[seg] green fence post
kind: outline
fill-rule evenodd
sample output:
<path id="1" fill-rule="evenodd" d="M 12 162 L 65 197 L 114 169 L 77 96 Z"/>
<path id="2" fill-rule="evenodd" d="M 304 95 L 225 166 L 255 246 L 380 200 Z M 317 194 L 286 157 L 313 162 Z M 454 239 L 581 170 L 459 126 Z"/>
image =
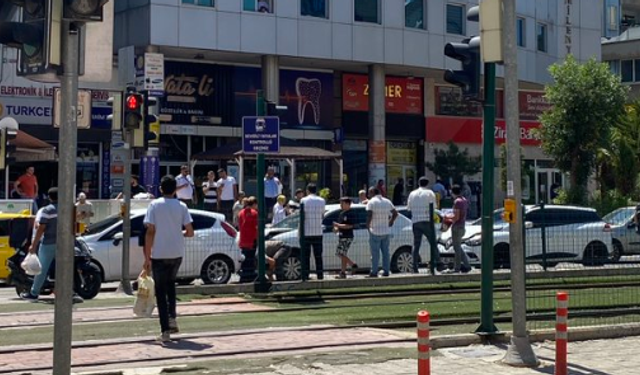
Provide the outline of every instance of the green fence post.
<path id="1" fill-rule="evenodd" d="M 304 203 L 301 203 L 299 211 L 300 219 L 299 231 L 300 255 L 301 273 L 301 277 L 303 281 L 307 281 L 309 279 L 310 267 L 310 262 L 306 262 L 307 256 L 306 252 L 305 239 L 305 216 Z"/>
<path id="2" fill-rule="evenodd" d="M 431 260 L 429 264 L 431 275 L 435 275 L 436 265 L 436 259 L 439 259 L 438 252 L 437 244 L 434 236 L 429 236 L 429 241 Z M 434 211 L 434 204 L 430 202 L 429 207 L 429 217 L 430 219 L 428 223 L 431 227 L 431 233 L 435 234 Z"/>
<path id="3" fill-rule="evenodd" d="M 258 257 L 257 261 L 258 265 L 258 279 L 255 285 L 255 291 L 259 293 L 265 293 L 269 291 L 270 287 L 265 274 L 266 269 L 265 248 L 265 226 L 267 214 L 264 193 L 264 180 L 262 177 L 265 172 L 265 157 L 263 153 L 257 154 L 256 173 L 258 208 Z M 257 97 L 256 112 L 257 116 L 265 116 L 265 105 L 264 94 L 262 90 L 257 90 Z"/>

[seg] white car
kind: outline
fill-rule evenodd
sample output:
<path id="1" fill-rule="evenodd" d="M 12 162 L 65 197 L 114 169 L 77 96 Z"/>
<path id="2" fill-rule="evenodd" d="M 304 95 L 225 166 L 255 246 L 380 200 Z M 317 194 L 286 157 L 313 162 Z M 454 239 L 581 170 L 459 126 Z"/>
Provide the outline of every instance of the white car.
<path id="1" fill-rule="evenodd" d="M 413 235 L 411 221 L 403 215 L 399 215 L 391 228 L 390 251 L 391 272 L 396 273 L 408 273 L 413 271 L 412 261 Z M 283 262 L 283 272 L 286 280 L 296 280 L 301 277 L 300 248 L 298 233 L 299 216 L 294 214 L 290 216 L 269 230 L 267 235 L 270 239 L 282 241 L 293 248 L 291 256 Z M 365 205 L 359 204 L 353 204 L 350 209 L 354 211 L 357 221 L 354 230 L 354 240 L 348 252 L 348 256 L 357 263 L 359 270 L 371 270 L 371 255 L 369 241 L 369 232 L 366 227 L 367 214 Z M 323 265 L 325 271 L 340 270 L 340 259 L 335 254 L 339 236 L 332 231 L 333 223 L 338 221 L 338 216 L 341 210 L 339 205 L 327 205 L 323 221 Z M 430 247 L 427 241 L 423 236 L 421 248 L 421 264 L 430 260 Z M 310 273 L 314 270 L 314 258 L 312 253 L 310 257 L 312 263 Z"/>
<path id="2" fill-rule="evenodd" d="M 541 263 L 546 255 L 547 266 L 553 266 L 560 262 L 567 261 L 580 261 L 586 265 L 595 265 L 602 264 L 608 260 L 613 249 L 611 227 L 603 221 L 594 209 L 575 206 L 551 205 L 539 206 L 525 206 L 525 244 L 526 258 L 528 262 Z M 510 268 L 509 239 L 509 223 L 505 222 L 502 217 L 503 209 L 494 211 L 494 235 L 493 243 L 495 268 Z M 472 263 L 479 262 L 481 258 L 482 238 L 481 218 L 466 226 L 466 230 L 463 240 L 463 250 L 470 256 Z M 446 249 L 452 251 L 451 230 L 443 234 L 439 242 Z M 546 240 L 543 247 L 543 229 Z"/>
<path id="3" fill-rule="evenodd" d="M 193 238 L 185 238 L 186 252 L 178 273 L 178 279 L 185 282 L 189 282 L 197 278 L 201 278 L 205 284 L 226 284 L 237 270 L 241 255 L 236 242 L 237 231 L 226 222 L 223 214 L 190 209 L 190 213 L 192 217 L 195 234 Z M 112 215 L 88 227 L 86 234 L 79 238 L 93 250 L 92 256 L 94 261 L 100 268 L 103 274 L 103 280 L 107 282 L 120 280 L 121 276 L 122 248 L 122 218 L 118 215 Z M 132 210 L 131 217 L 130 263 L 129 277 L 133 280 L 137 278 L 143 266 L 144 258 L 140 238 L 144 233 L 143 221 L 146 210 Z"/>

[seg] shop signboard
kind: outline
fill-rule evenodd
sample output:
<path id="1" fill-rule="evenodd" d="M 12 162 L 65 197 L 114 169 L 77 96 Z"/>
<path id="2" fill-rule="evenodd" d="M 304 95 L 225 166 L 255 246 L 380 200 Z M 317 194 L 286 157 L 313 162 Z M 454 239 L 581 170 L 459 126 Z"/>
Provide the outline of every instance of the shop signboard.
<path id="1" fill-rule="evenodd" d="M 424 91 L 422 78 L 396 77 L 389 76 L 385 78 L 385 108 L 387 113 L 412 114 L 419 115 L 423 114 Z M 343 111 L 369 111 L 369 93 L 370 89 L 368 76 L 359 74 L 344 74 L 342 80 L 343 90 Z"/>
<path id="2" fill-rule="evenodd" d="M 101 199 L 110 199 L 111 173 L 111 151 L 108 147 L 103 149 L 102 158 L 102 167 L 101 171 L 102 175 L 101 180 L 102 185 L 101 192 Z"/>
<path id="3" fill-rule="evenodd" d="M 281 69 L 279 73 L 280 77 L 280 94 L 277 104 L 288 107 L 286 112 L 280 115 L 281 128 L 300 129 L 333 129 L 333 74 L 329 73 Z M 236 122 L 240 125 L 242 117 L 256 115 L 256 91 L 262 88 L 262 77 L 260 68 L 236 67 L 234 78 L 235 114 Z"/>
<path id="4" fill-rule="evenodd" d="M 147 189 L 147 191 L 155 196 L 159 196 L 160 170 L 159 158 L 155 156 L 145 156 L 141 158 L 140 165 L 141 182 L 143 186 Z"/>
<path id="5" fill-rule="evenodd" d="M 482 144 L 482 120 L 474 118 L 446 117 L 429 117 L 426 121 L 427 142 L 440 143 L 445 143 L 452 142 L 457 143 L 478 144 Z M 542 143 L 534 130 L 540 128 L 540 123 L 531 121 L 520 121 L 520 144 L 526 146 L 538 146 Z M 503 144 L 506 140 L 506 125 L 504 120 L 497 120 L 494 130 L 494 138 L 496 144 Z"/>

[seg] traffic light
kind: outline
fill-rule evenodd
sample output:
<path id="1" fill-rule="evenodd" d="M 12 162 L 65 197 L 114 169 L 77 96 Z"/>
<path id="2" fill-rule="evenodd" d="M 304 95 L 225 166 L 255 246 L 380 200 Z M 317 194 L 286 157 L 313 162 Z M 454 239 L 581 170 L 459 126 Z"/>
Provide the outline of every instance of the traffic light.
<path id="1" fill-rule="evenodd" d="M 64 0 L 64 19 L 79 22 L 89 22 L 94 21 L 101 22 L 103 19 L 103 7 L 109 0 Z"/>
<path id="2" fill-rule="evenodd" d="M 462 70 L 447 70 L 443 78 L 449 83 L 453 84 L 462 88 L 464 98 L 470 100 L 481 100 L 480 93 L 481 60 L 480 51 L 480 37 L 472 37 L 474 38 L 464 40 L 460 43 L 447 43 L 444 52 L 446 56 L 458 60 L 462 63 Z"/>
<path id="3" fill-rule="evenodd" d="M 111 122 L 111 130 L 118 131 L 122 131 L 122 116 L 123 112 L 122 99 L 122 94 L 118 93 L 113 96 L 109 97 L 108 102 L 107 100 L 108 106 L 112 108 L 112 114 L 107 116 L 107 120 Z"/>
<path id="4" fill-rule="evenodd" d="M 145 102 L 145 117 L 144 126 L 145 140 L 145 144 L 144 148 L 148 150 L 148 147 L 158 147 L 160 139 L 160 121 L 157 115 L 158 102 L 157 98 L 153 97 L 147 97 L 147 100 Z"/>
<path id="5" fill-rule="evenodd" d="M 124 129 L 139 129 L 140 125 L 143 120 L 143 113 L 142 111 L 144 98 L 141 94 L 129 92 L 125 95 L 124 106 Z"/>
<path id="6" fill-rule="evenodd" d="M 20 8 L 19 22 L 12 21 L 8 22 L 0 21 L 0 43 L 19 50 L 17 67 L 18 75 L 26 76 L 53 72 L 57 72 L 61 64 L 61 46 L 62 8 L 53 0 L 8 0 Z"/>
<path id="7" fill-rule="evenodd" d="M 15 141 L 14 141 L 17 136 L 17 130 L 13 129 L 5 128 L 0 131 L 0 169 L 4 170 L 8 164 L 9 165 L 15 162 L 15 154 L 16 150 Z"/>

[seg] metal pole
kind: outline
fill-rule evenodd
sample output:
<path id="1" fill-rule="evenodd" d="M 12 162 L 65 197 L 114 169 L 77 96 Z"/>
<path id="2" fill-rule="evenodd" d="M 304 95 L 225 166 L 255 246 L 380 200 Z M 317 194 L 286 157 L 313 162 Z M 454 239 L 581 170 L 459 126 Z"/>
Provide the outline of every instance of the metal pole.
<path id="1" fill-rule="evenodd" d="M 269 285 L 267 282 L 265 274 L 265 225 L 267 216 L 264 189 L 265 159 L 265 155 L 262 153 L 257 154 L 256 173 L 258 208 L 258 261 L 258 279 L 255 285 L 255 291 L 259 293 L 265 293 L 269 291 Z M 264 96 L 262 92 L 259 92 L 257 96 L 257 116 L 264 116 L 266 111 Z"/>
<path id="2" fill-rule="evenodd" d="M 128 144 L 129 149 L 126 153 L 124 167 L 124 177 L 125 181 L 123 189 L 123 194 L 124 202 L 122 255 L 121 264 L 121 282 L 117 291 L 130 295 L 134 294 L 133 293 L 129 274 L 130 270 L 130 249 L 131 227 L 130 207 L 131 193 L 131 163 L 133 150 L 134 136 L 133 131 L 129 130 L 125 130 L 124 133 L 126 144 Z"/>
<path id="3" fill-rule="evenodd" d="M 69 374 L 71 367 L 72 309 L 73 288 L 75 225 L 74 213 L 76 170 L 77 142 L 77 115 L 79 40 L 78 31 L 74 24 L 67 22 L 63 22 L 63 73 L 61 79 L 61 105 L 62 120 L 59 136 L 58 207 L 57 227 L 56 268 L 54 335 L 53 358 L 53 375 Z"/>
<path id="4" fill-rule="evenodd" d="M 495 117 L 495 94 L 496 68 L 495 63 L 484 63 L 485 99 L 483 109 L 484 122 L 483 131 L 483 166 L 482 189 L 482 231 L 484 240 L 482 244 L 482 256 L 481 269 L 482 273 L 481 296 L 481 325 L 475 332 L 482 335 L 492 335 L 498 331 L 493 319 L 493 269 L 494 265 L 493 248 L 493 235 L 494 177 L 495 143 L 494 139 Z"/>
<path id="5" fill-rule="evenodd" d="M 507 172 L 508 176 L 507 189 L 507 196 L 515 201 L 518 206 L 515 216 L 515 222 L 510 224 L 510 238 L 512 313 L 513 332 L 507 352 L 503 361 L 507 364 L 515 366 L 537 366 L 539 362 L 534 353 L 530 343 L 526 328 L 526 292 L 524 258 L 523 235 L 522 229 L 523 221 L 522 212 L 520 206 L 522 202 L 521 189 L 521 163 L 518 88 L 518 77 L 516 35 L 516 7 L 515 0 L 503 0 L 504 11 L 503 20 L 503 29 L 505 116 L 507 131 Z"/>

